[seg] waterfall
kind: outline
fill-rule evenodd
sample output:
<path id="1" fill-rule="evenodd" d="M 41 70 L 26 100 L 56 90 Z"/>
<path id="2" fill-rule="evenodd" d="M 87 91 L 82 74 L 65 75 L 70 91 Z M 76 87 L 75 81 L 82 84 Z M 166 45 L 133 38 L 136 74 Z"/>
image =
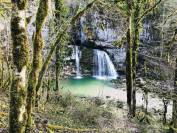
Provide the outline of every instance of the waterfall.
<path id="1" fill-rule="evenodd" d="M 78 79 L 82 78 L 80 70 L 80 56 L 81 54 L 78 46 L 75 46 L 75 56 L 76 70 L 76 77 L 74 77 Z"/>
<path id="2" fill-rule="evenodd" d="M 80 69 L 80 65 L 81 51 L 79 50 L 79 46 L 75 46 L 75 56 L 76 70 L 76 77 L 74 77 L 78 79 L 82 78 L 81 72 Z M 81 43 L 84 43 L 86 40 L 86 36 L 84 32 L 83 31 L 83 24 L 85 20 L 84 16 L 83 18 L 82 16 L 80 19 L 80 33 L 79 34 Z"/>
<path id="3" fill-rule="evenodd" d="M 93 50 L 94 52 L 93 59 L 94 63 L 93 72 L 93 77 L 100 79 L 115 79 L 119 76 L 118 75 L 112 61 L 111 60 L 107 53 L 103 51 L 97 50 Z M 102 42 L 100 42 L 100 43 L 106 45 L 111 45 L 110 41 L 111 42 L 117 40 L 117 35 L 115 34 L 116 32 L 109 27 L 107 26 L 106 30 L 101 30 L 103 29 L 98 28 L 98 22 L 97 14 L 94 15 L 95 18 L 93 24 L 95 28 L 96 26 L 96 31 L 97 37 L 98 39 L 104 41 Z M 81 44 L 87 42 L 87 34 L 84 33 L 84 24 L 85 26 L 87 21 L 86 18 L 84 16 L 80 18 L 80 26 L 78 34 L 78 36 L 80 40 Z M 82 78 L 81 69 L 80 64 L 81 52 L 78 46 L 75 46 L 75 54 L 76 72 L 76 78 Z M 98 40 L 97 43 L 99 43 Z"/>
<path id="4" fill-rule="evenodd" d="M 94 50 L 94 60 L 93 58 L 94 64 L 94 68 L 93 75 L 95 78 L 102 79 L 115 79 L 119 76 L 118 75 L 114 66 L 110 58 L 106 52 L 98 50 Z"/>

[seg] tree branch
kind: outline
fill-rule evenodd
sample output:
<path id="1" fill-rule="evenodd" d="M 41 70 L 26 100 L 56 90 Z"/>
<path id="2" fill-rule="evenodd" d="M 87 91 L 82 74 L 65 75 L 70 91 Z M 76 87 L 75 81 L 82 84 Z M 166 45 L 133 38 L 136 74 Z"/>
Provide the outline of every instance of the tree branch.
<path id="1" fill-rule="evenodd" d="M 150 12 L 155 8 L 156 8 L 157 5 L 161 3 L 162 0 L 159 0 L 158 2 L 154 4 L 151 8 L 147 9 L 138 19 L 137 22 L 137 26 L 139 23 L 144 17 L 146 15 Z"/>
<path id="2" fill-rule="evenodd" d="M 78 12 L 71 20 L 71 24 L 74 24 L 78 18 L 80 18 L 85 12 L 86 11 L 92 7 L 93 5 L 97 0 L 93 0 L 92 2 L 88 4 L 85 8 Z"/>
<path id="3" fill-rule="evenodd" d="M 168 20 L 168 19 L 177 14 L 177 9 L 168 16 L 166 18 L 163 24 L 164 26 Z"/>

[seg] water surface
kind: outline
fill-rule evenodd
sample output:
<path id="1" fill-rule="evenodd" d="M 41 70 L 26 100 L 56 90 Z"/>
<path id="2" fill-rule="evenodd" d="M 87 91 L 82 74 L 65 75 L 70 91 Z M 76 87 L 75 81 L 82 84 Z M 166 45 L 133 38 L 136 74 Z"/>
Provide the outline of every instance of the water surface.
<path id="1" fill-rule="evenodd" d="M 106 97 L 106 96 L 111 94 L 112 92 L 116 91 L 116 87 L 112 84 L 110 80 L 100 80 L 95 78 L 89 77 L 85 78 L 77 79 L 72 78 L 74 79 L 67 79 L 61 82 L 61 83 L 63 87 L 63 92 L 70 92 L 75 95 L 84 96 L 88 96 L 95 97 L 97 96 L 102 97 Z"/>
<path id="2" fill-rule="evenodd" d="M 74 95 L 79 96 L 98 97 L 106 99 L 107 98 L 122 101 L 126 106 L 127 96 L 125 83 L 121 83 L 123 84 L 117 86 L 117 87 L 109 80 L 100 80 L 95 78 L 89 77 L 83 77 L 85 78 L 77 79 L 69 79 L 61 81 L 61 85 L 63 86 L 62 92 L 65 93 L 69 92 Z M 149 93 L 148 98 L 148 110 L 159 110 L 163 111 L 164 109 L 163 100 L 160 98 L 155 94 L 153 94 Z M 144 94 L 142 91 L 138 91 L 136 95 L 137 105 L 138 106 L 144 106 L 145 108 L 145 103 Z M 167 116 L 170 117 L 171 117 L 172 109 L 172 102 L 170 101 L 168 108 Z"/>

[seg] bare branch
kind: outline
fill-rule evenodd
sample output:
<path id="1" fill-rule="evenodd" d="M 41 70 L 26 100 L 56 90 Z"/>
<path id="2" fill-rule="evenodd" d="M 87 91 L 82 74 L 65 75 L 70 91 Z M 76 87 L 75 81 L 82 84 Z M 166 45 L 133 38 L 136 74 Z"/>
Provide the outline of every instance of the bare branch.
<path id="1" fill-rule="evenodd" d="M 161 3 L 162 0 L 159 0 L 158 2 L 154 4 L 151 8 L 147 9 L 138 19 L 137 24 L 138 26 L 138 24 L 144 17 L 146 15 L 150 12 L 155 8 L 156 8 L 157 5 Z"/>
<path id="2" fill-rule="evenodd" d="M 163 25 L 165 25 L 168 20 L 168 19 L 177 14 L 177 8 L 176 10 L 166 17 L 165 21 L 164 21 Z"/>
<path id="3" fill-rule="evenodd" d="M 94 0 L 90 3 L 83 9 L 74 16 L 71 20 L 71 24 L 74 24 L 78 18 L 80 18 L 85 12 L 86 11 L 92 7 L 93 5 L 97 0 Z"/>

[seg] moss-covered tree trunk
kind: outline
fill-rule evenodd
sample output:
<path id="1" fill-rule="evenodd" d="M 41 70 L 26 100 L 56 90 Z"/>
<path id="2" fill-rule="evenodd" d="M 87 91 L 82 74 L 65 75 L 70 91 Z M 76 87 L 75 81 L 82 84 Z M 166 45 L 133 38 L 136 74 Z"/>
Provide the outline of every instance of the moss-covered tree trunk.
<path id="1" fill-rule="evenodd" d="M 138 56 L 137 58 L 138 53 L 139 41 L 139 30 L 140 29 L 136 28 L 134 33 L 135 37 L 134 35 L 133 50 L 133 57 L 132 55 L 133 59 L 132 61 L 133 63 L 132 62 L 133 68 L 133 85 L 132 100 L 133 100 L 132 103 L 133 101 L 132 106 L 132 115 L 135 116 L 136 106 L 136 74 L 137 70 L 136 69 L 138 61 L 137 63 Z"/>
<path id="2" fill-rule="evenodd" d="M 56 86 L 55 90 L 56 89 L 57 94 L 59 94 L 59 81 L 60 71 L 61 65 L 60 60 L 61 56 L 60 58 L 61 54 L 60 55 L 61 50 L 60 52 L 61 45 L 57 45 L 55 53 L 56 60 L 55 65 L 56 82 L 55 84 Z M 63 10 L 62 12 L 63 4 L 63 0 L 55 0 L 55 8 L 57 12 L 55 14 L 55 23 L 56 27 L 60 27 L 62 19 L 62 14 Z"/>
<path id="3" fill-rule="evenodd" d="M 138 19 L 140 16 L 140 12 L 141 8 L 140 10 L 141 3 L 140 2 L 142 1 L 138 0 L 135 0 L 134 6 L 135 4 L 134 10 L 132 14 L 133 16 L 133 20 L 132 24 L 134 32 L 133 30 L 133 41 L 132 39 L 133 46 L 132 59 L 133 57 L 132 61 L 133 73 L 133 91 L 132 95 L 133 93 L 132 98 L 133 101 L 132 106 L 132 115 L 135 116 L 136 106 L 136 75 L 137 71 L 136 69 L 138 62 L 138 55 L 139 41 L 140 37 L 139 33 L 140 27 L 138 23 Z"/>
<path id="4" fill-rule="evenodd" d="M 129 109 L 129 113 L 131 116 L 135 116 L 136 106 L 136 82 L 135 84 L 136 76 L 137 59 L 139 44 L 139 29 L 138 20 L 140 13 L 140 0 L 126 0 L 127 9 L 128 23 L 127 21 L 129 27 L 127 33 L 127 47 L 126 64 L 126 72 L 127 96 L 127 102 Z"/>
<path id="5" fill-rule="evenodd" d="M 42 65 L 42 57 L 43 43 L 44 45 L 42 34 L 42 28 L 48 13 L 49 4 L 49 0 L 40 0 L 40 1 L 36 17 L 36 31 L 34 36 L 33 45 L 33 58 L 32 69 L 29 76 L 28 87 L 27 105 L 26 107 L 27 111 L 27 119 L 26 132 L 30 132 L 31 128 L 32 119 L 31 117 L 32 109 L 33 104 L 34 106 L 34 101 L 36 89 L 36 86 L 38 81 L 39 73 L 41 69 Z"/>
<path id="6" fill-rule="evenodd" d="M 127 10 L 127 14 L 128 16 L 127 21 L 128 25 L 127 38 L 127 45 L 126 60 L 126 79 L 127 95 L 127 102 L 129 110 L 129 114 L 131 114 L 132 97 L 133 79 L 132 66 L 132 44 L 133 46 L 132 41 L 132 25 L 131 27 L 132 19 L 131 13 L 132 11 L 132 4 L 131 0 L 126 0 Z"/>
<path id="7" fill-rule="evenodd" d="M 54 44 L 52 44 L 50 51 L 48 54 L 46 59 L 39 74 L 38 81 L 36 88 L 36 99 L 35 97 L 36 103 L 35 101 L 36 105 L 34 106 L 38 107 L 38 103 L 37 100 L 38 100 L 40 96 L 39 91 L 42 85 L 43 79 L 45 74 L 48 67 L 53 54 L 55 52 L 56 48 L 59 44 L 64 34 L 66 34 L 66 29 L 67 31 L 68 27 L 67 25 L 66 28 L 65 26 L 63 32 L 59 33 L 57 37 L 57 39 Z"/>
<path id="8" fill-rule="evenodd" d="M 26 21 L 25 14 L 26 0 L 12 0 L 12 7 L 11 26 L 11 31 L 13 50 L 13 60 L 14 64 L 13 73 L 13 77 L 10 92 L 10 103 L 9 122 L 9 133 L 24 133 L 26 120 L 25 119 L 25 111 L 26 99 L 27 71 L 29 56 L 29 48 L 27 35 L 26 30 Z"/>

